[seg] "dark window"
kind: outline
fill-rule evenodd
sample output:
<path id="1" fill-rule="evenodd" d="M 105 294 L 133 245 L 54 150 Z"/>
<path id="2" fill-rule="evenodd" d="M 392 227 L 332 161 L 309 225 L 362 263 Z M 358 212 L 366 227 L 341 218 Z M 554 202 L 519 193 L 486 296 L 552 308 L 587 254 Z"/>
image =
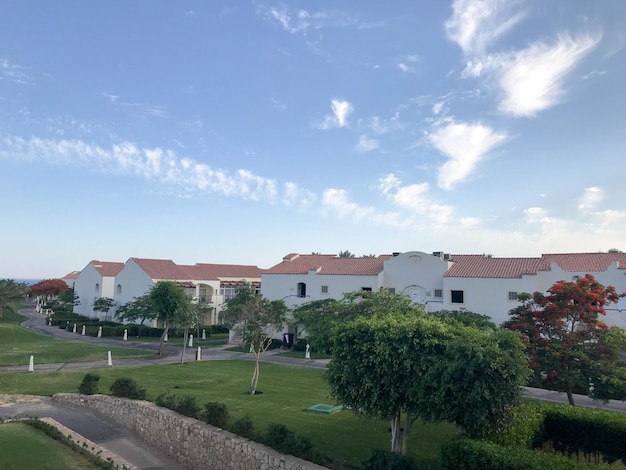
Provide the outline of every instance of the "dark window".
<path id="1" fill-rule="evenodd" d="M 442 290 L 440 289 L 435 289 L 434 292 L 434 297 L 437 298 L 441 298 L 442 296 Z"/>
<path id="2" fill-rule="evenodd" d="M 451 303 L 464 303 L 464 291 L 458 290 L 452 290 L 451 293 Z"/>
<path id="3" fill-rule="evenodd" d="M 297 286 L 297 296 L 302 298 L 306 297 L 306 284 L 304 283 L 298 283 Z"/>
<path id="4" fill-rule="evenodd" d="M 367 292 L 371 292 L 372 290 L 372 288 L 370 287 L 362 287 L 361 290 Z"/>
<path id="5" fill-rule="evenodd" d="M 508 294 L 508 300 L 517 300 L 518 293 L 515 291 L 509 291 Z"/>

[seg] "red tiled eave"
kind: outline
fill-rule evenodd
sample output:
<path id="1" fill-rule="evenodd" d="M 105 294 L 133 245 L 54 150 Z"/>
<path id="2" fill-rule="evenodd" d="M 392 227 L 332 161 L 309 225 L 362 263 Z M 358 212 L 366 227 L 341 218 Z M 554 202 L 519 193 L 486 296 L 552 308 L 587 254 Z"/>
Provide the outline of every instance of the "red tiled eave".
<path id="1" fill-rule="evenodd" d="M 375 258 L 341 258 L 335 255 L 297 255 L 291 254 L 285 257 L 283 261 L 264 272 L 264 274 L 306 274 L 311 271 L 315 271 L 321 275 L 378 275 L 383 269 L 383 264 L 385 260 L 389 259 L 392 255 L 381 255 Z M 288 259 L 292 261 L 284 261 Z"/>

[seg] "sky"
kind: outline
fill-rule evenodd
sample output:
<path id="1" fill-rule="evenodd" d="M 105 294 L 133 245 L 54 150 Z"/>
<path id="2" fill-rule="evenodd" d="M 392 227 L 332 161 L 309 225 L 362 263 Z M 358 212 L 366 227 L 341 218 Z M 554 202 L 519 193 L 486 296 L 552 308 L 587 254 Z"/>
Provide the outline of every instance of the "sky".
<path id="1" fill-rule="evenodd" d="M 92 260 L 125 262 L 130 257 L 170 259 L 180 264 L 209 263 L 248 264 L 268 269 L 289 253 L 336 253 L 346 249 L 358 256 L 417 250 L 529 258 L 550 253 L 626 250 L 626 88 L 626 1 L 536 0 L 255 1 L 60 1 L 52 2 L 0 2 L 0 278 L 52 278 L 83 268 Z"/>

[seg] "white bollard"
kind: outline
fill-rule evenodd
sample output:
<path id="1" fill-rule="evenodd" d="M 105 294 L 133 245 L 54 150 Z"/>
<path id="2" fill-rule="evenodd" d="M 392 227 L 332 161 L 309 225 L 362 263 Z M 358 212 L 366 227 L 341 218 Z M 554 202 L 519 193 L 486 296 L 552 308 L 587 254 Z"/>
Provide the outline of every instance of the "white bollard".
<path id="1" fill-rule="evenodd" d="M 165 334 L 164 341 L 164 342 L 168 342 L 168 334 Z"/>
<path id="2" fill-rule="evenodd" d="M 32 355 L 31 354 L 30 358 L 28 371 L 30 372 L 34 372 L 34 356 Z"/>
<path id="3" fill-rule="evenodd" d="M 189 338 L 189 342 L 188 346 L 191 347 L 193 347 L 193 335 L 190 335 Z"/>
<path id="4" fill-rule="evenodd" d="M 76 325 L 74 322 L 73 329 L 73 333 L 76 333 Z"/>
<path id="5" fill-rule="evenodd" d="M 86 333 L 86 328 L 84 324 L 82 327 L 82 330 L 81 335 L 83 335 L 83 337 Z"/>
<path id="6" fill-rule="evenodd" d="M 199 346 L 197 350 L 196 360 L 198 361 L 202 360 L 202 348 Z"/>
<path id="7" fill-rule="evenodd" d="M 100 326 L 98 330 L 97 336 L 99 339 L 102 335 L 102 326 Z"/>
<path id="8" fill-rule="evenodd" d="M 308 343 L 306 346 L 305 359 L 311 359 L 310 352 L 310 346 Z"/>
<path id="9" fill-rule="evenodd" d="M 111 367 L 113 366 L 112 359 L 111 351 L 108 351 L 108 366 Z"/>
<path id="10" fill-rule="evenodd" d="M 48 325 L 48 326 L 52 326 L 51 318 L 49 318 Z"/>
<path id="11" fill-rule="evenodd" d="M 202 340 L 206 340 L 206 331 L 204 328 L 202 331 Z"/>
<path id="12" fill-rule="evenodd" d="M 127 329 L 124 329 L 123 340 L 126 341 L 127 341 L 128 334 Z"/>

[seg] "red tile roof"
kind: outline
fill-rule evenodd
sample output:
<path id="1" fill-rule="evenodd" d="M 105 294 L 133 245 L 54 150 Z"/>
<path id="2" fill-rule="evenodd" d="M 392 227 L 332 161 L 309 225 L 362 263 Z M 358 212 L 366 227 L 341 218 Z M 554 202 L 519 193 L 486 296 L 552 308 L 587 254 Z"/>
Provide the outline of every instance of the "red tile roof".
<path id="1" fill-rule="evenodd" d="M 203 263 L 198 263 L 195 265 L 186 266 L 181 266 L 185 271 L 189 273 L 191 279 L 200 280 L 218 280 L 224 278 L 253 279 L 256 278 L 260 279 L 263 270 L 256 266 L 248 265 L 215 264 Z"/>
<path id="2" fill-rule="evenodd" d="M 383 264 L 385 260 L 389 259 L 392 255 L 381 255 L 375 258 L 341 258 L 336 255 L 304 255 L 290 254 L 283 258 L 283 261 L 263 273 L 270 274 L 306 274 L 312 270 L 316 270 L 318 274 L 327 275 L 378 275 L 383 269 Z"/>
<path id="3" fill-rule="evenodd" d="M 61 278 L 62 279 L 76 279 L 80 273 L 80 271 L 73 271 L 69 273 Z"/>
<path id="4" fill-rule="evenodd" d="M 589 273 L 606 271 L 612 263 L 619 262 L 619 269 L 626 269 L 626 253 L 571 253 L 569 254 L 544 254 L 539 258 L 502 258 L 488 257 L 484 255 L 452 255 L 450 259 L 453 263 L 444 276 L 449 277 L 504 278 L 520 278 L 524 275 L 533 275 L 540 271 L 549 270 L 553 261 L 565 272 L 578 272 Z"/>
<path id="5" fill-rule="evenodd" d="M 105 262 L 97 260 L 92 260 L 91 262 L 97 271 L 104 277 L 115 277 L 121 270 L 124 267 L 125 263 L 119 262 Z"/>
<path id="6" fill-rule="evenodd" d="M 171 260 L 152 259 L 130 258 L 149 275 L 152 280 L 190 280 L 190 275 L 184 269 L 177 265 Z"/>

